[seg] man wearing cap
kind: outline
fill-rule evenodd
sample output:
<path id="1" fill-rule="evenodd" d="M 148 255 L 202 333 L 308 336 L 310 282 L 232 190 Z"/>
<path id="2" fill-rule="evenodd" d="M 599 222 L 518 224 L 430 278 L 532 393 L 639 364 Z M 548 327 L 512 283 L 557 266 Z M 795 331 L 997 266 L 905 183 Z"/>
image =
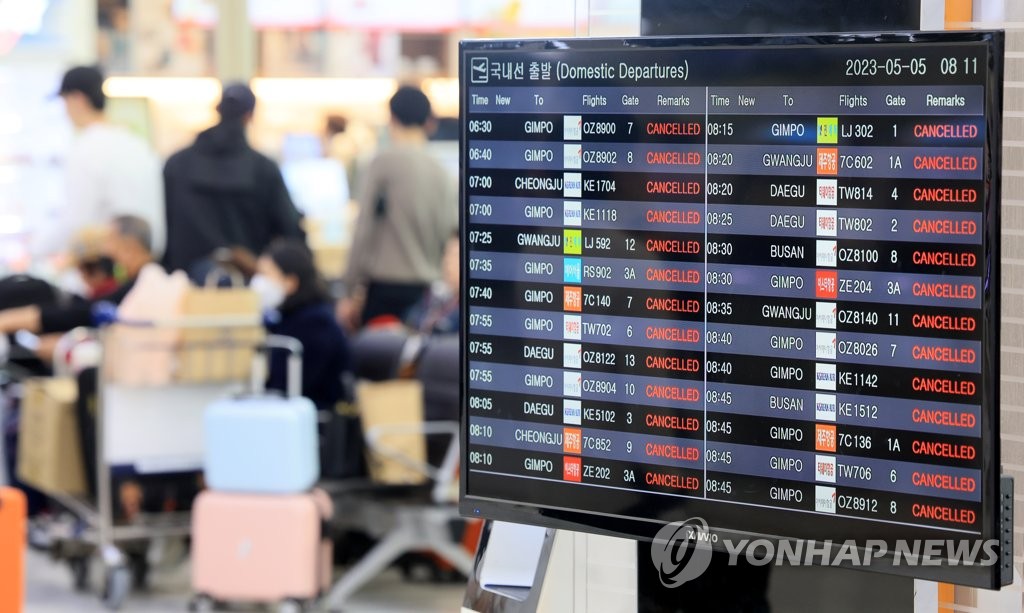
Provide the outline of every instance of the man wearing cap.
<path id="1" fill-rule="evenodd" d="M 66 254 L 76 233 L 89 226 L 108 223 L 117 215 L 135 215 L 147 221 L 152 229 L 156 253 L 162 253 L 165 233 L 164 198 L 159 159 L 144 141 L 127 130 L 107 122 L 104 115 L 106 97 L 103 91 L 104 76 L 97 68 L 81 66 L 70 69 L 64 74 L 58 94 L 64 101 L 67 115 L 78 133 L 66 161 L 67 204 L 65 209 L 55 213 L 50 223 L 36 234 L 33 243 L 33 254 L 38 257 Z"/>
<path id="2" fill-rule="evenodd" d="M 230 249 L 236 262 L 243 270 L 255 263 L 256 257 L 275 239 L 284 237 L 304 239 L 299 214 L 292 202 L 278 166 L 271 160 L 253 149 L 247 141 L 245 131 L 253 112 L 256 100 L 252 91 L 244 83 L 225 86 L 218 108 L 220 123 L 199 134 L 195 143 L 170 157 L 163 169 L 167 207 L 168 244 L 163 262 L 168 270 L 183 269 L 194 279 L 201 279 L 212 264 L 216 251 Z"/>
<path id="3" fill-rule="evenodd" d="M 399 88 L 389 101 L 391 120 L 389 127 L 390 145 L 376 155 L 362 174 L 359 202 L 360 210 L 355 226 L 345 281 L 346 296 L 338 303 L 337 314 L 340 321 L 352 330 L 375 320 L 403 319 L 427 292 L 432 283 L 440 279 L 443 254 L 451 236 L 458 228 L 458 192 L 442 166 L 426 148 L 428 137 L 434 123 L 430 101 L 419 88 L 407 85 Z"/>

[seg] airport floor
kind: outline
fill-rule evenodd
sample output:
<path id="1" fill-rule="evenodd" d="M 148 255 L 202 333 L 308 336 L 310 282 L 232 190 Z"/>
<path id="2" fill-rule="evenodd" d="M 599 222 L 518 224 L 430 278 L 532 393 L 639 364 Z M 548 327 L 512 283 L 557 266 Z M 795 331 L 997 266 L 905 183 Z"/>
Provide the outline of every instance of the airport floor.
<path id="1" fill-rule="evenodd" d="M 341 610 L 345 613 L 451 612 L 459 610 L 465 587 L 461 584 L 436 584 L 405 581 L 396 569 L 382 575 L 354 596 L 348 605 Z M 75 613 L 106 612 L 95 591 L 78 593 L 72 589 L 70 572 L 67 565 L 54 562 L 45 554 L 29 550 L 26 559 L 26 602 L 25 613 Z M 149 589 L 145 592 L 132 594 L 121 609 L 124 613 L 182 613 L 186 611 L 189 598 L 189 565 L 185 562 L 169 569 L 156 571 L 151 576 Z M 232 608 L 231 611 L 274 610 L 258 608 Z"/>

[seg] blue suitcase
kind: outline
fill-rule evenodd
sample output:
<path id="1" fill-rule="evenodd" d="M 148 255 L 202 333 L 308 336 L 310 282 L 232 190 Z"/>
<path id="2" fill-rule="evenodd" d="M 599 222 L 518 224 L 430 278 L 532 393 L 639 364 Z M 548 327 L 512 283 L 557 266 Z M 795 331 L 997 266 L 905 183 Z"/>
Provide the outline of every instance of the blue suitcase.
<path id="1" fill-rule="evenodd" d="M 208 407 L 204 416 L 205 450 L 204 465 L 206 485 L 212 489 L 227 492 L 259 494 L 294 494 L 308 491 L 319 478 L 319 449 L 316 408 L 309 399 L 297 396 L 301 385 L 301 345 L 291 339 L 268 337 L 268 348 L 287 348 L 291 353 L 288 366 L 288 397 L 275 396 L 262 393 L 219 400 Z M 254 368 L 253 382 L 256 389 L 262 389 L 263 373 L 260 368 Z"/>

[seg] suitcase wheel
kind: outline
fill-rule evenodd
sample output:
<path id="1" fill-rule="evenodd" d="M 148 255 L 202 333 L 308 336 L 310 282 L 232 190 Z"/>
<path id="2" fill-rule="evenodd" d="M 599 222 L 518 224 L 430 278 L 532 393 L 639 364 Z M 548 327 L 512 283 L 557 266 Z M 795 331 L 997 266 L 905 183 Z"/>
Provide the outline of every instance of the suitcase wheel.
<path id="1" fill-rule="evenodd" d="M 216 602 L 208 596 L 204 595 L 197 595 L 191 599 L 188 605 L 188 610 L 194 613 L 209 613 L 216 610 Z"/>
<path id="2" fill-rule="evenodd" d="M 278 613 L 302 613 L 307 609 L 302 601 L 295 599 L 288 599 L 283 601 L 279 604 L 277 609 Z"/>
<path id="3" fill-rule="evenodd" d="M 122 566 L 115 566 L 107 570 L 102 597 L 104 605 L 109 609 L 115 611 L 120 609 L 131 589 L 132 583 L 132 571 L 128 567 Z"/>

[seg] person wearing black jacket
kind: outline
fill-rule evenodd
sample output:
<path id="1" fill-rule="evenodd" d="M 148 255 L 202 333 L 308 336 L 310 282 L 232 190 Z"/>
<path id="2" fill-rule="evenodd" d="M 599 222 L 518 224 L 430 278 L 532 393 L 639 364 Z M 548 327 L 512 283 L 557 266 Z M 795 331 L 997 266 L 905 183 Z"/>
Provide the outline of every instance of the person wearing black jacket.
<path id="1" fill-rule="evenodd" d="M 97 309 L 106 304 L 118 305 L 131 290 L 137 277 L 144 266 L 152 262 L 152 236 L 149 224 L 140 217 L 125 215 L 113 218 L 109 237 L 106 242 L 106 250 L 124 280 L 117 289 L 95 301 L 83 300 L 68 304 L 57 303 L 27 306 L 0 311 L 0 333 L 10 334 L 22 330 L 38 334 L 49 334 L 65 332 L 78 327 L 93 327 L 96 323 Z"/>
<path id="2" fill-rule="evenodd" d="M 225 86 L 217 108 L 221 118 L 218 124 L 200 133 L 192 145 L 171 156 L 165 164 L 164 177 L 168 240 L 163 262 L 168 271 L 182 269 L 201 283 L 215 252 L 221 249 L 232 249 L 236 264 L 249 274 L 253 272 L 256 255 L 262 253 L 275 238 L 304 239 L 299 213 L 292 202 L 278 166 L 270 159 L 254 150 L 247 141 L 245 130 L 255 107 L 255 95 L 244 83 Z"/>
<path id="3" fill-rule="evenodd" d="M 256 274 L 249 285 L 259 296 L 267 321 L 267 330 L 272 334 L 293 337 L 303 345 L 302 395 L 310 399 L 319 410 L 332 410 L 342 398 L 341 374 L 349 369 L 350 353 L 349 343 L 343 331 L 335 319 L 333 301 L 315 266 L 312 255 L 304 243 L 292 240 L 277 240 L 259 257 Z M 284 391 L 287 384 L 286 356 L 277 351 L 271 358 L 267 388 Z"/>

